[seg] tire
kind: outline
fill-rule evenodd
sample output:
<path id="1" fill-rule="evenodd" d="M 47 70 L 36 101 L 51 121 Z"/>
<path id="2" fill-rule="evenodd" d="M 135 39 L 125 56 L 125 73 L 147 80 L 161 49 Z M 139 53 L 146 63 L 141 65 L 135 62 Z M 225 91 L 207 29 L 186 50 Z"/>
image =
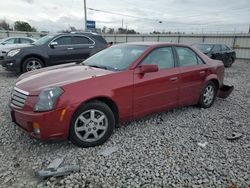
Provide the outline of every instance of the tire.
<path id="1" fill-rule="evenodd" d="M 226 64 L 225 62 L 225 67 L 229 68 L 230 67 L 231 67 L 234 61 L 234 58 L 232 56 Z"/>
<path id="2" fill-rule="evenodd" d="M 214 102 L 214 101 L 216 97 L 217 89 L 218 89 L 214 82 L 210 81 L 209 81 L 202 91 L 199 101 L 199 106 L 202 108 L 207 108 L 211 107 Z"/>
<path id="3" fill-rule="evenodd" d="M 39 69 L 44 67 L 44 64 L 41 59 L 33 57 L 29 57 L 31 58 L 27 58 L 23 63 L 22 66 L 22 72 L 28 72 L 30 71 Z"/>
<path id="4" fill-rule="evenodd" d="M 103 144 L 103 143 L 107 141 L 111 135 L 114 129 L 115 125 L 115 119 L 114 115 L 112 111 L 105 103 L 97 101 L 93 101 L 85 104 L 82 106 L 75 112 L 71 121 L 69 133 L 69 138 L 72 142 L 74 144 L 77 146 L 82 147 L 92 147 Z"/>

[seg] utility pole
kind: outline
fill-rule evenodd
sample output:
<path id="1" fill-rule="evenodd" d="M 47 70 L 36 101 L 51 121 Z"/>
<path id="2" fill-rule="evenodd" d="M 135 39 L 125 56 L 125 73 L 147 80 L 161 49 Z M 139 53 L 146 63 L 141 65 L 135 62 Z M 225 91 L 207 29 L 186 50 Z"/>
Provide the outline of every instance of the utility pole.
<path id="1" fill-rule="evenodd" d="M 84 0 L 84 31 L 87 31 L 87 13 L 86 0 Z"/>

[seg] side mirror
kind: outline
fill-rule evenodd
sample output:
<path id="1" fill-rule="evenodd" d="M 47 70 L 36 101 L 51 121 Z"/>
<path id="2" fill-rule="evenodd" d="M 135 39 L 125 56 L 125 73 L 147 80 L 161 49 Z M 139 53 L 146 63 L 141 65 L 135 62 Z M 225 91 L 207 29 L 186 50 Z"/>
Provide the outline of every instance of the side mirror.
<path id="1" fill-rule="evenodd" d="M 158 70 L 158 66 L 155 64 L 150 64 L 152 65 L 146 64 L 142 65 L 140 65 L 140 66 L 136 68 L 135 73 L 139 74 L 143 74 L 153 72 L 157 72 Z"/>
<path id="2" fill-rule="evenodd" d="M 54 41 L 50 43 L 50 47 L 53 48 L 58 45 L 58 43 Z"/>

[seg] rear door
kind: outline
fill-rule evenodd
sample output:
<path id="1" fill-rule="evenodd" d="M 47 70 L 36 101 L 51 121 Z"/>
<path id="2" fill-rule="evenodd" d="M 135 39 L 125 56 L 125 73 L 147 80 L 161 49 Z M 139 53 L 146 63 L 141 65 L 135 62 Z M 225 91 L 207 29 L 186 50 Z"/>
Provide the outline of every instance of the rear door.
<path id="1" fill-rule="evenodd" d="M 73 47 L 72 40 L 71 36 L 67 35 L 63 35 L 65 36 L 61 36 L 57 38 L 56 38 L 50 42 L 57 42 L 57 45 L 52 46 L 48 45 L 48 53 L 50 65 L 54 65 L 58 64 L 71 62 L 74 57 L 73 52 Z"/>
<path id="2" fill-rule="evenodd" d="M 143 75 L 134 73 L 134 114 L 136 116 L 142 116 L 151 113 L 163 110 L 164 109 L 170 108 L 177 105 L 178 98 L 179 76 L 179 72 L 178 67 L 175 67 L 175 62 L 173 54 L 172 47 L 161 47 L 163 48 L 158 48 L 152 51 L 140 64 L 154 64 L 158 65 L 159 71 L 157 72 L 147 73 Z"/>
<path id="3" fill-rule="evenodd" d="M 182 106 L 190 105 L 198 103 L 198 102 L 205 79 L 207 74 L 208 74 L 207 69 L 207 65 L 197 56 L 193 50 L 187 47 L 175 47 L 175 50 L 178 61 L 180 73 L 180 84 L 179 101 L 179 105 Z"/>
<path id="4" fill-rule="evenodd" d="M 73 57 L 75 61 L 81 61 L 88 58 L 91 54 L 91 52 L 95 47 L 95 42 L 87 36 L 80 35 L 78 36 L 73 36 L 72 39 L 73 48 L 72 53 L 74 54 Z"/>

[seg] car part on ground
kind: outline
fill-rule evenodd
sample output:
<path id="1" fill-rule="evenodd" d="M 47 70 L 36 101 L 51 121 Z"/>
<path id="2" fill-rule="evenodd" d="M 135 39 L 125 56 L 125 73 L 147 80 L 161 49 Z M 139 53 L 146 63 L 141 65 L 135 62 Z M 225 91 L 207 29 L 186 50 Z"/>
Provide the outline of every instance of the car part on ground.
<path id="1" fill-rule="evenodd" d="M 97 34 L 93 33 L 85 32 L 87 33 L 76 33 L 54 34 L 48 35 L 27 46 L 22 46 L 18 47 L 8 50 L 7 54 L 3 58 L 1 61 L 2 66 L 10 71 L 14 71 L 18 73 L 21 73 L 42 68 L 42 67 L 74 62 L 80 62 L 98 52 L 108 47 L 106 40 L 101 36 Z M 36 59 L 36 64 L 30 66 L 32 67 L 27 67 L 27 59 Z"/>

